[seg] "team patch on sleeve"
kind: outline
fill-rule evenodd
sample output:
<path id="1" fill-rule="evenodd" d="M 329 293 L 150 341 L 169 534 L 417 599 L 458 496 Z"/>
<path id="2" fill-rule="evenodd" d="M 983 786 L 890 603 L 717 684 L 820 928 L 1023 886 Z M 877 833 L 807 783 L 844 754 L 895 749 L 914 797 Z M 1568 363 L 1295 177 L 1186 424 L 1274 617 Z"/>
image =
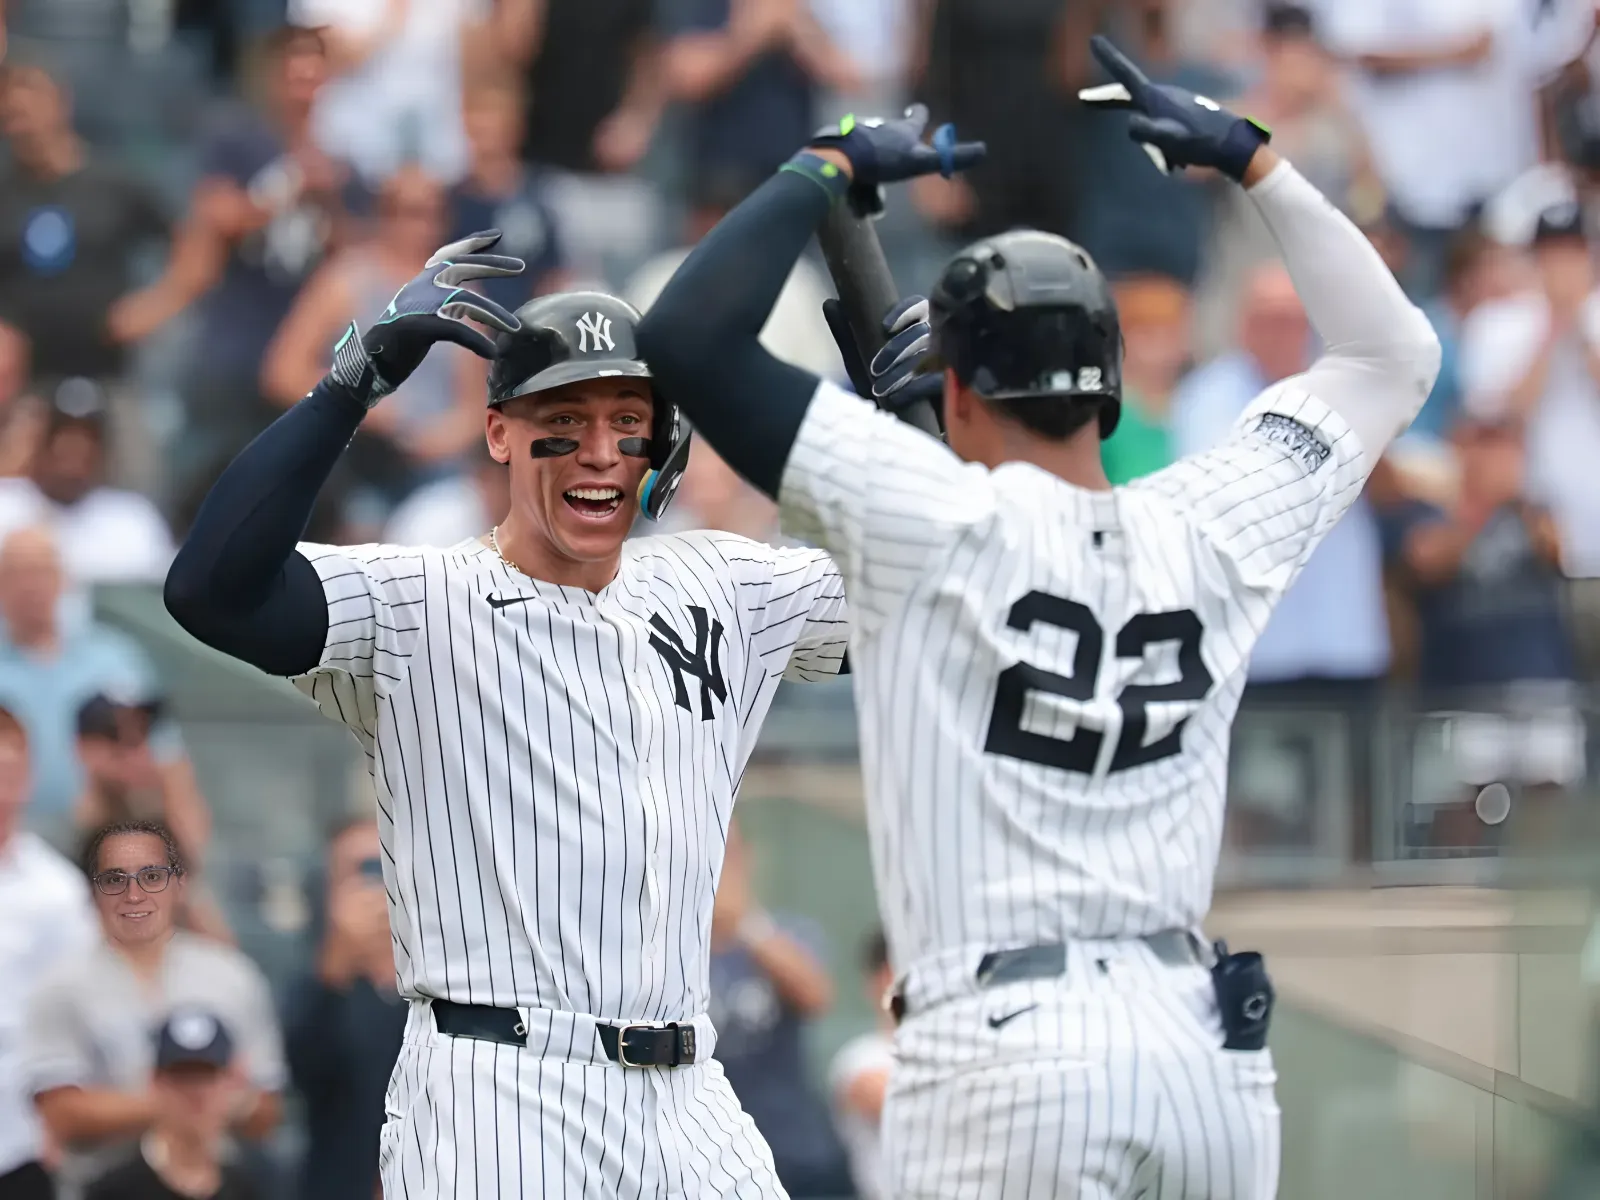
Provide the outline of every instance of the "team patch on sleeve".
<path id="1" fill-rule="evenodd" d="M 1261 436 L 1284 447 L 1311 472 L 1318 470 L 1330 457 L 1331 448 L 1316 431 L 1294 418 L 1280 413 L 1268 412 L 1260 417 L 1256 430 Z"/>

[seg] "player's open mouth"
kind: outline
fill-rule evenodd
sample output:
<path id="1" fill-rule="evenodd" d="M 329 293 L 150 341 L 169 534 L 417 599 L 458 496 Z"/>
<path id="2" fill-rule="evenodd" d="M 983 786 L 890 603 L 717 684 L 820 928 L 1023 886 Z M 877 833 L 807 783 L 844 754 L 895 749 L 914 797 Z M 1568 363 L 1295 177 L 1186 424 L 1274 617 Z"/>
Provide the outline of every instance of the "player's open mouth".
<path id="1" fill-rule="evenodd" d="M 623 492 L 612 486 L 570 488 L 562 494 L 566 502 L 578 514 L 589 519 L 603 519 L 615 512 L 622 502 Z"/>

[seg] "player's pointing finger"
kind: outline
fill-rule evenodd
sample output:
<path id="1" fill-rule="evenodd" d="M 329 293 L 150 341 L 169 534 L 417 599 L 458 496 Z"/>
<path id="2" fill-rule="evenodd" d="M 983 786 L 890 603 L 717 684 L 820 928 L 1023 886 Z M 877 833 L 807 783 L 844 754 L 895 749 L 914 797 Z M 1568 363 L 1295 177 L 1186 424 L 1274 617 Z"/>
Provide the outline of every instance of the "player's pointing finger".
<path id="1" fill-rule="evenodd" d="M 1143 92 L 1150 86 L 1150 82 L 1141 69 L 1130 60 L 1108 39 L 1100 35 L 1091 37 L 1091 50 L 1095 58 L 1116 83 L 1120 84 L 1128 91 L 1131 102 L 1137 104 L 1141 102 Z"/>

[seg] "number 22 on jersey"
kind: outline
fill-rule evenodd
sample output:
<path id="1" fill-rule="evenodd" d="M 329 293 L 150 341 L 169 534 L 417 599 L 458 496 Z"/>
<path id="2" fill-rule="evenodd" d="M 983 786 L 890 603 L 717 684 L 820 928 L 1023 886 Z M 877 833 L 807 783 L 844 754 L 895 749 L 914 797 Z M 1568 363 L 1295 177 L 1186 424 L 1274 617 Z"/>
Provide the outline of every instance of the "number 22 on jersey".
<path id="1" fill-rule="evenodd" d="M 1021 727 L 1029 692 L 1044 692 L 1084 704 L 1095 698 L 1102 661 L 1106 632 L 1092 610 L 1081 603 L 1035 589 L 1017 600 L 1008 612 L 1007 625 L 1026 634 L 1039 622 L 1077 634 L 1071 676 L 1063 676 L 1020 661 L 1000 673 L 984 747 L 985 752 L 1084 774 L 1094 773 L 1104 738 L 1103 731 L 1081 726 L 1068 738 L 1032 732 Z M 1178 755 L 1187 716 L 1177 722 L 1169 733 L 1146 746 L 1149 703 L 1192 702 L 1203 699 L 1214 682 L 1200 655 L 1201 621 L 1191 609 L 1136 614 L 1115 635 L 1114 654 L 1117 659 L 1142 659 L 1148 647 L 1162 643 L 1177 643 L 1178 678 L 1169 683 L 1128 685 L 1115 698 L 1122 715 L 1121 730 L 1107 772 L 1113 773 Z"/>

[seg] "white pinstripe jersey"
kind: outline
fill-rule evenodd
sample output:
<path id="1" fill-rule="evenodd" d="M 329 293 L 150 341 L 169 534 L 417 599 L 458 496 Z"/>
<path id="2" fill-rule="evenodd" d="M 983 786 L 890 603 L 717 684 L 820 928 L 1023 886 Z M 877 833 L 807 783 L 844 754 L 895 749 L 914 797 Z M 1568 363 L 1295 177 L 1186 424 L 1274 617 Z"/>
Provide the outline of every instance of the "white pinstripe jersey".
<path id="1" fill-rule="evenodd" d="M 839 672 L 848 629 L 839 574 L 822 551 L 774 548 L 726 533 L 698 532 L 627 541 L 617 577 L 598 594 L 537 581 L 511 569 L 477 540 L 446 549 L 301 545 L 322 579 L 329 606 L 329 630 L 321 664 L 294 683 L 357 736 L 373 772 L 400 989 L 405 996 L 571 1011 L 624 1020 L 679 1020 L 706 1011 L 710 916 L 735 789 L 780 679 L 828 677 Z"/>
<path id="2" fill-rule="evenodd" d="M 1228 741 L 1253 642 L 1312 549 L 1359 493 L 1368 467 L 1344 419 L 1299 386 L 1297 378 L 1263 393 L 1222 446 L 1111 492 L 1083 491 L 1034 466 L 1013 462 L 993 471 L 959 461 L 945 446 L 825 382 L 818 387 L 786 468 L 780 495 L 786 531 L 833 551 L 852 604 L 851 658 L 875 868 L 892 959 L 900 972 L 931 954 L 1195 928 L 1209 908 L 1222 825 Z"/>

